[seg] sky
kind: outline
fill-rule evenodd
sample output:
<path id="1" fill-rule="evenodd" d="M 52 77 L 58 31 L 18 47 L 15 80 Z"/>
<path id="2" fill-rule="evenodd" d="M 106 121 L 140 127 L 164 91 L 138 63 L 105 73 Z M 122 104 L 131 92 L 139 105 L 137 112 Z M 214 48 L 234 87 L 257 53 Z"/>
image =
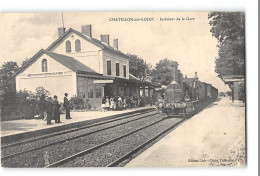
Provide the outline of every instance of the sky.
<path id="1" fill-rule="evenodd" d="M 183 74 L 193 78 L 195 72 L 198 72 L 199 80 L 205 82 L 210 83 L 221 91 L 226 91 L 230 89 L 225 85 L 215 72 L 215 58 L 218 56 L 217 39 L 213 37 L 210 31 L 210 27 L 208 17 L 208 12 L 122 12 L 90 12 L 86 13 L 74 12 L 63 12 L 64 25 L 67 29 L 72 28 L 81 32 L 81 25 L 91 24 L 93 37 L 100 40 L 100 34 L 110 34 L 110 42 L 112 45 L 114 37 L 119 39 L 119 50 L 125 53 L 136 54 L 154 67 L 160 60 L 165 58 L 179 62 L 179 68 Z M 57 13 L 0 13 L 0 20 L 1 26 L 0 31 L 0 36 L 2 40 L 0 44 L 0 65 L 9 61 L 15 61 L 20 65 L 24 59 L 30 58 L 41 49 L 45 49 L 58 38 L 58 27 L 62 27 L 62 12 Z M 146 18 L 153 18 L 153 21 L 123 21 L 117 18 L 131 18 L 135 19 Z M 170 18 L 173 20 L 161 21 L 160 18 Z"/>

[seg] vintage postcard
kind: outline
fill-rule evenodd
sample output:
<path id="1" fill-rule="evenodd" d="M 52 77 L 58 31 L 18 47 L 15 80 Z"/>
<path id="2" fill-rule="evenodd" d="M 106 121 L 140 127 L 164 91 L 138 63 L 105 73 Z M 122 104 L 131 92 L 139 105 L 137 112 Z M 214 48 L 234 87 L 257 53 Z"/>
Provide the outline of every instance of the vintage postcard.
<path id="1" fill-rule="evenodd" d="M 245 105 L 246 101 L 245 62 L 245 12 L 210 12 L 81 12 L 25 13 L 0 13 L 1 27 L 0 58 L 1 138 L 1 166 L 7 168 L 95 167 L 241 167 L 245 167 L 247 162 L 246 123 Z"/>

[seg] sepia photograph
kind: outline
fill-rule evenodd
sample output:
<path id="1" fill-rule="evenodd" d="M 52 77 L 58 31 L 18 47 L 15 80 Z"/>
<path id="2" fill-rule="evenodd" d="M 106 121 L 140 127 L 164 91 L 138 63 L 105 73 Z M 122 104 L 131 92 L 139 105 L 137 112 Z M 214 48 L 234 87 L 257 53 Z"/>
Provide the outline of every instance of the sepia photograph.
<path id="1" fill-rule="evenodd" d="M 244 11 L 148 12 L 60 12 L 13 13 L 0 13 L 1 35 L 0 49 L 1 147 L 1 168 L 55 168 L 88 167 L 123 167 L 127 168 L 148 167 L 184 167 L 245 168 L 247 164 L 247 124 L 246 107 L 247 103 L 246 54 L 245 50 L 247 41 L 245 28 L 246 20 Z"/>

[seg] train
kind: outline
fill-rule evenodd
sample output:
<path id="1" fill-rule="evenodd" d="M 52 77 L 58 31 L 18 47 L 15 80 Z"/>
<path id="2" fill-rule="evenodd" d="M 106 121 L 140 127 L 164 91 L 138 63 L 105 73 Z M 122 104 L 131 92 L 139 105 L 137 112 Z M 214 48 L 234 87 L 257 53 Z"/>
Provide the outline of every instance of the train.
<path id="1" fill-rule="evenodd" d="M 164 114 L 168 117 L 189 117 L 189 115 L 194 113 L 206 105 L 216 100 L 218 96 L 218 89 L 217 89 L 213 86 L 212 85 L 198 80 L 197 72 L 195 72 L 195 74 L 194 78 L 187 78 L 187 75 L 184 79 L 180 79 L 174 80 L 165 88 L 163 95 L 163 99 L 157 104 L 157 108 L 160 114 Z"/>

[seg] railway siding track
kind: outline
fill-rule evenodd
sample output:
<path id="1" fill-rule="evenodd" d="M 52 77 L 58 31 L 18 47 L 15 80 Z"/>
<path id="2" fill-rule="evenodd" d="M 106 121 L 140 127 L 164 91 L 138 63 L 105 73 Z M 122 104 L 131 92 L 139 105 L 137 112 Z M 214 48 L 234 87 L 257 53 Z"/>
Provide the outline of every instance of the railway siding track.
<path id="1" fill-rule="evenodd" d="M 149 115 L 153 118 L 142 118 L 138 120 L 132 122 L 126 123 L 123 125 L 108 129 L 104 130 L 82 137 L 50 146 L 45 148 L 22 154 L 2 160 L 3 166 L 6 167 L 45 167 L 46 163 L 45 159 L 48 158 L 48 163 L 52 163 L 58 160 L 74 154 L 83 150 L 87 148 L 90 148 L 105 141 L 109 140 L 116 137 L 121 133 L 125 133 L 139 127 L 147 124 L 158 119 L 158 115 Z"/>

